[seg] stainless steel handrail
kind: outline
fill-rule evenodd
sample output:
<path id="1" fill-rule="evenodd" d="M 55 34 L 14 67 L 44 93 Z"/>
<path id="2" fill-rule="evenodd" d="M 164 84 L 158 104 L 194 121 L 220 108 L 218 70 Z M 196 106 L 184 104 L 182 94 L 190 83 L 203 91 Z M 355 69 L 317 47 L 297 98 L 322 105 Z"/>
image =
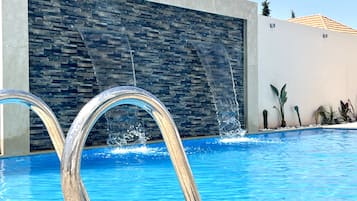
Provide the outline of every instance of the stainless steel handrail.
<path id="1" fill-rule="evenodd" d="M 82 108 L 69 129 L 66 140 L 62 157 L 61 168 L 62 190 L 66 201 L 90 200 L 82 183 L 80 172 L 81 157 L 84 145 L 90 131 L 100 116 L 113 107 L 126 104 L 138 106 L 148 112 L 155 120 L 159 127 L 168 150 L 183 192 L 186 200 L 191 201 L 199 201 L 200 197 L 185 153 L 182 145 L 178 131 L 170 114 L 163 104 L 155 97 L 151 94 L 143 90 L 136 87 L 117 87 L 104 91 L 95 97 Z"/>
<path id="2" fill-rule="evenodd" d="M 4 104 L 15 103 L 23 105 L 27 107 L 36 113 L 40 117 L 44 124 L 48 132 L 55 149 L 58 156 L 60 160 L 62 155 L 65 139 L 63 132 L 57 119 L 50 107 L 38 97 L 30 93 L 18 90 L 14 90 L 2 89 L 0 92 L 0 104 Z"/>
<path id="3" fill-rule="evenodd" d="M 63 132 L 59 123 L 55 115 L 48 105 L 40 98 L 28 92 L 23 91 L 19 90 L 7 89 L 2 89 L 0 92 L 0 104 L 9 104 L 13 103 L 23 105 L 27 107 L 36 113 L 40 118 L 44 124 L 47 130 L 56 152 L 59 159 L 61 161 L 63 151 L 64 147 L 65 139 Z M 80 182 L 79 187 L 81 191 L 85 191 L 84 186 L 82 182 Z M 83 197 L 87 193 L 81 193 Z"/>

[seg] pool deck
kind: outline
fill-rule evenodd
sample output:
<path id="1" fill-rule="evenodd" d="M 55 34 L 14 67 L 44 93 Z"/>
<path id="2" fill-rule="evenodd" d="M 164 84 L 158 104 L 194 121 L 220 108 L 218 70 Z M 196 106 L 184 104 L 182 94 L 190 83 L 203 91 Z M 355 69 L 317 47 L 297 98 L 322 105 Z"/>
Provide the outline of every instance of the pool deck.
<path id="1" fill-rule="evenodd" d="M 350 123 L 338 124 L 322 126 L 322 128 L 331 128 L 346 129 L 357 129 L 357 122 L 354 122 Z"/>
<path id="2" fill-rule="evenodd" d="M 330 125 L 313 125 L 297 127 L 289 127 L 273 129 L 260 129 L 258 132 L 254 133 L 246 133 L 249 134 L 262 134 L 276 132 L 294 131 L 298 130 L 313 129 L 323 128 L 330 129 L 356 129 L 357 131 L 357 122 L 354 122 L 350 123 L 346 123 Z"/>

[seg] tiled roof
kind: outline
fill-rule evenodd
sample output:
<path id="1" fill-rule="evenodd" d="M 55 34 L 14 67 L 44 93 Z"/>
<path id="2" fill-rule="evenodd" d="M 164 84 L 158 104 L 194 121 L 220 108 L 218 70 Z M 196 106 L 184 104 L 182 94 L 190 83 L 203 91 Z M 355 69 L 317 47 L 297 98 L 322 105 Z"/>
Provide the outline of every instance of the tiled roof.
<path id="1" fill-rule="evenodd" d="M 348 33 L 357 34 L 357 30 L 353 29 L 352 28 L 333 20 L 327 17 L 320 15 L 312 15 L 310 16 L 300 17 L 296 18 L 292 18 L 288 19 L 288 21 L 314 27 L 320 28 L 333 31 Z"/>

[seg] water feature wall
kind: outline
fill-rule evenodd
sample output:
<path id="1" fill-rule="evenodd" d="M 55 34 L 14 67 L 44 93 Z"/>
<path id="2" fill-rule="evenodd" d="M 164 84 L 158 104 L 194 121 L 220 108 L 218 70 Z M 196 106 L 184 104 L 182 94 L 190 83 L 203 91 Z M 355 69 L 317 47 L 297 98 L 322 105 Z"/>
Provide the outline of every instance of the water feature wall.
<path id="1" fill-rule="evenodd" d="M 160 99 L 167 107 L 172 114 L 182 137 L 188 136 L 217 135 L 219 131 L 214 102 L 212 93 L 207 80 L 207 74 L 198 55 L 198 51 L 189 41 L 196 41 L 219 45 L 224 47 L 227 53 L 232 70 L 233 80 L 239 104 L 239 110 L 240 122 L 244 128 L 245 124 L 244 117 L 245 98 L 244 73 L 244 43 L 245 21 L 241 19 L 180 8 L 139 0 L 112 0 L 108 1 L 92 0 L 83 1 L 41 0 L 29 0 L 30 91 L 43 99 L 55 112 L 63 129 L 66 133 L 70 124 L 82 106 L 91 98 L 108 86 L 103 86 L 101 81 L 121 86 L 133 84 L 132 64 L 134 60 L 137 86 L 149 91 Z M 52 146 L 42 123 L 35 115 L 31 113 L 31 150 L 50 149 Z M 106 118 L 102 118 L 97 122 L 87 140 L 87 145 L 96 145 L 105 144 L 108 137 L 108 126 Z M 144 112 L 135 107 L 121 106 L 124 110 L 129 109 L 135 112 L 141 121 L 150 139 L 161 138 L 159 130 L 154 121 Z M 80 33 L 90 30 L 105 36 L 86 44 L 85 39 Z M 98 63 L 91 53 L 94 49 L 98 52 L 94 55 L 99 58 L 106 58 L 113 63 Z M 102 79 L 98 78 L 98 65 L 106 67 L 102 74 Z M 122 114 L 128 117 L 132 114 Z"/>

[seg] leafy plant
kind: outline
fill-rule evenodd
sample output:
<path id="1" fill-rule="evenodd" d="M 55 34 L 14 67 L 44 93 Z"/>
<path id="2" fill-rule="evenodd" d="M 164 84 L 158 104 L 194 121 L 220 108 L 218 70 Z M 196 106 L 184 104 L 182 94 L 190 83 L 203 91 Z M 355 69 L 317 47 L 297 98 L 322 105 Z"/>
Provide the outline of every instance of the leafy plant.
<path id="1" fill-rule="evenodd" d="M 350 99 L 348 99 L 348 102 L 350 106 L 351 110 L 351 114 L 353 118 L 352 120 L 357 120 L 357 115 L 355 111 L 354 107 Z"/>
<path id="2" fill-rule="evenodd" d="M 286 88 L 286 84 L 284 84 L 279 93 L 279 91 L 274 85 L 270 84 L 270 86 L 273 92 L 277 97 L 279 101 L 279 108 L 275 106 L 272 106 L 276 109 L 277 109 L 280 114 L 281 118 L 281 127 L 286 127 L 285 115 L 284 110 L 284 106 L 287 101 L 287 95 Z"/>
<path id="3" fill-rule="evenodd" d="M 340 102 L 339 112 L 343 120 L 343 121 L 347 122 L 351 122 L 352 120 L 350 116 L 351 112 L 352 113 L 349 102 L 345 102 L 345 104 L 341 99 Z"/>
<path id="4" fill-rule="evenodd" d="M 300 115 L 299 111 L 299 107 L 297 105 L 293 107 L 295 108 L 294 109 L 296 112 L 298 117 L 299 125 L 302 126 Z"/>
<path id="5" fill-rule="evenodd" d="M 316 111 L 315 113 L 315 117 L 318 122 L 318 117 L 321 117 L 321 124 L 332 124 L 336 123 L 335 112 L 334 112 L 332 107 L 330 105 L 329 110 L 328 112 L 324 106 L 320 106 Z"/>

